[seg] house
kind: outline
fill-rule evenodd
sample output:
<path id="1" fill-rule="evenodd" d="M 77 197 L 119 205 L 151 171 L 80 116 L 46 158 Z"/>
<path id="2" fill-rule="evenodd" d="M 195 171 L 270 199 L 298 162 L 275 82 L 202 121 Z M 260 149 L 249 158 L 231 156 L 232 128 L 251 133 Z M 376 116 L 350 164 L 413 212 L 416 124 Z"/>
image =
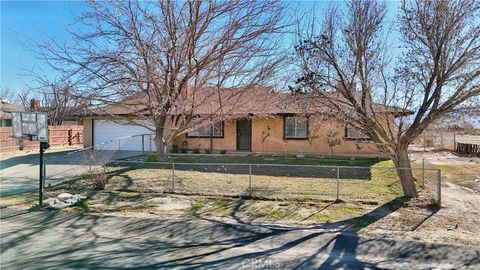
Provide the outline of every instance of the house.
<path id="1" fill-rule="evenodd" d="M 14 104 L 11 104 L 5 101 L 0 99 L 0 127 L 11 127 L 12 125 L 12 116 L 10 112 L 21 111 L 25 111 L 23 106 Z"/>
<path id="2" fill-rule="evenodd" d="M 223 95 L 221 108 L 216 98 L 212 98 L 195 108 L 195 115 L 204 116 L 215 116 L 221 109 L 223 117 L 214 124 L 197 128 L 176 137 L 173 144 L 181 148 L 196 149 L 208 149 L 212 146 L 214 151 L 244 151 L 257 153 L 322 154 L 329 154 L 333 151 L 337 155 L 374 156 L 383 156 L 371 140 L 361 132 L 346 122 L 317 100 L 313 100 L 305 95 L 276 92 L 269 88 L 260 87 L 240 91 L 230 90 L 221 91 Z M 145 127 L 130 124 L 139 112 L 148 113 L 141 103 L 125 102 L 90 111 L 84 118 L 84 142 L 86 147 L 106 142 L 111 142 L 98 147 L 105 150 L 155 150 L 155 145 L 152 141 L 154 136 L 132 137 L 131 136 L 152 133 Z M 385 119 L 385 124 L 392 123 L 397 111 L 392 110 Z M 115 139 L 120 137 L 125 137 L 119 141 Z M 382 110 L 383 106 L 378 106 L 378 110 Z"/>

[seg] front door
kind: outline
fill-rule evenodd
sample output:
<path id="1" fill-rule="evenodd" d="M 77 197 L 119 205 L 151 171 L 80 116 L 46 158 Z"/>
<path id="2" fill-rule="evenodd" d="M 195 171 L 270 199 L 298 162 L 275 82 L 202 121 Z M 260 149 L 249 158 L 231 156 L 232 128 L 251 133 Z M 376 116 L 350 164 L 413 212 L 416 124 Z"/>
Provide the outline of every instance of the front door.
<path id="1" fill-rule="evenodd" d="M 237 150 L 240 151 L 251 151 L 252 123 L 251 119 L 238 119 L 237 122 Z"/>

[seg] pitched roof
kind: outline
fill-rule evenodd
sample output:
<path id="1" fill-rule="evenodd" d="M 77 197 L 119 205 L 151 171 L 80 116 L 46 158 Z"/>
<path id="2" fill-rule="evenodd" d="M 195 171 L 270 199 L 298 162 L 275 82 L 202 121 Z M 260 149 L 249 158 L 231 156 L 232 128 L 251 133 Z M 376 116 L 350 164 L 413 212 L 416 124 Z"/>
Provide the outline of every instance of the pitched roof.
<path id="1" fill-rule="evenodd" d="M 8 103 L 0 102 L 0 119 L 11 119 L 12 117 L 10 113 L 9 112 L 21 111 L 25 111 L 24 107 L 20 105 L 12 104 Z"/>
<path id="2" fill-rule="evenodd" d="M 340 101 L 341 99 L 338 93 L 329 93 L 320 97 L 314 97 L 300 93 L 294 94 L 283 92 L 275 92 L 273 88 L 256 86 L 245 89 L 241 88 L 228 89 L 204 88 L 200 89 L 193 95 L 185 95 L 179 98 L 169 112 L 169 114 L 174 114 L 191 113 L 195 115 L 213 115 L 220 114 L 226 117 L 237 117 L 251 115 L 300 114 L 325 113 L 332 113 L 331 107 L 327 104 L 327 100 L 331 99 L 335 101 Z M 136 93 L 118 102 L 86 111 L 85 115 L 96 116 L 114 115 L 121 116 L 134 116 L 138 114 L 149 114 L 149 102 L 155 103 L 157 101 L 148 101 L 148 96 L 144 93 Z M 382 105 L 374 104 L 374 109 L 378 112 L 390 111 L 397 114 L 399 110 L 393 107 L 386 107 Z"/>

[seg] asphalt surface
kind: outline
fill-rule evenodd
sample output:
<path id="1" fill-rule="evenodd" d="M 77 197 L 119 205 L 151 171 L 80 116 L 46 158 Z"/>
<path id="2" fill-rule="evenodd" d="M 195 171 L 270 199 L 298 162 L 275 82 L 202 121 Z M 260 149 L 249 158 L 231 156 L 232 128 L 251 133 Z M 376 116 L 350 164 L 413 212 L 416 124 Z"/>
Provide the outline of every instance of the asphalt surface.
<path id="1" fill-rule="evenodd" d="M 480 269 L 480 248 L 378 238 L 367 239 L 332 228 L 328 230 L 318 227 L 284 227 L 261 225 L 256 225 L 200 219 L 189 219 L 167 220 L 107 216 L 50 211 L 32 212 L 19 212 L 3 207 L 0 226 L 1 246 L 0 264 L 1 269 Z"/>
<path id="2" fill-rule="evenodd" d="M 140 154 L 140 152 L 130 151 L 95 151 L 95 162 L 88 160 L 89 155 L 89 151 L 79 150 L 55 151 L 47 150 L 45 154 L 46 168 L 46 185 L 58 183 L 72 178 L 86 172 L 90 164 L 103 162 L 107 160 L 117 159 Z M 0 160 L 0 196 L 10 195 L 27 191 L 38 189 L 39 169 L 39 153 L 19 153 L 8 156 L 3 156 Z"/>

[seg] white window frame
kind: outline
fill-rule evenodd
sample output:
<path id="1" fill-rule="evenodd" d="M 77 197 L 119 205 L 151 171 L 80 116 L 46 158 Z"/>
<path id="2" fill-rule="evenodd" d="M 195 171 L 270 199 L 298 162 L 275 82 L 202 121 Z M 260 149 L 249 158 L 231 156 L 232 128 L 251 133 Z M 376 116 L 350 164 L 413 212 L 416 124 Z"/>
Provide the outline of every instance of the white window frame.
<path id="1" fill-rule="evenodd" d="M 201 127 L 191 132 L 187 133 L 187 137 L 195 138 L 198 137 L 210 137 L 210 135 L 213 129 L 213 136 L 211 137 L 218 138 L 222 138 L 224 135 L 224 123 L 223 121 L 219 121 L 211 125 Z"/>
<path id="2" fill-rule="evenodd" d="M 284 138 L 287 139 L 307 139 L 308 137 L 308 117 L 302 116 L 285 116 L 284 119 L 285 123 L 284 124 Z M 294 135 L 288 135 L 287 132 L 287 123 L 288 119 L 294 119 Z M 299 121 L 300 119 L 304 120 L 305 126 L 305 134 L 298 134 L 299 132 Z"/>

